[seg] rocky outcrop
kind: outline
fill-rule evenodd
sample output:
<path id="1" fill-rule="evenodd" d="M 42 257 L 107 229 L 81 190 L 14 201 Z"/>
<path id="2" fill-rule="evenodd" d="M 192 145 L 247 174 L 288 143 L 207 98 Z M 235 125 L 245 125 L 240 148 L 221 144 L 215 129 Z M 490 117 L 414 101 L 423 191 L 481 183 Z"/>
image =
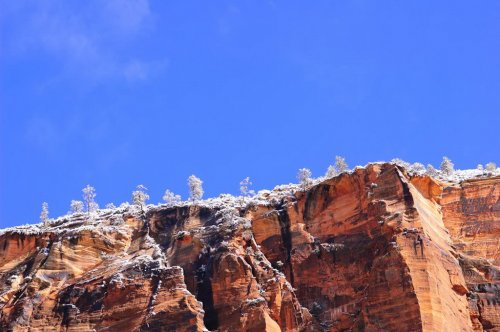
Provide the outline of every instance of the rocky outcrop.
<path id="1" fill-rule="evenodd" d="M 447 186 L 443 191 L 441 201 L 444 222 L 450 233 L 454 247 L 459 254 L 460 263 L 469 293 L 467 294 L 473 325 L 478 330 L 482 329 L 500 331 L 500 272 L 499 268 L 500 260 L 500 190 L 498 178 L 486 179 L 470 180 L 457 185 Z"/>
<path id="2" fill-rule="evenodd" d="M 477 331 L 500 330 L 498 252 L 500 238 L 498 177 L 484 177 L 456 183 L 448 183 L 428 177 L 408 174 L 404 168 L 391 164 L 371 164 L 366 167 L 319 181 L 305 189 L 294 186 L 282 186 L 253 198 L 237 198 L 226 196 L 202 202 L 186 202 L 173 206 L 149 206 L 144 210 L 133 206 L 101 211 L 97 214 L 65 216 L 54 221 L 48 226 L 21 227 L 5 230 L 0 237 L 0 329 L 7 331 L 299 331 Z"/>

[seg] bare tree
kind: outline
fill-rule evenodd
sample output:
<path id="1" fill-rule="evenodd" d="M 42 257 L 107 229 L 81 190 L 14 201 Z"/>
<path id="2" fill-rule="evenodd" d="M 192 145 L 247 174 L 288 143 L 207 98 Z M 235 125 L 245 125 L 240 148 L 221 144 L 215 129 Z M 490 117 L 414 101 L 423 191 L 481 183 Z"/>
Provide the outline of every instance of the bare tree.
<path id="1" fill-rule="evenodd" d="M 48 203 L 44 202 L 42 204 L 42 210 L 40 215 L 40 219 L 43 224 L 43 225 L 47 226 L 48 222 L 49 211 L 48 208 Z"/>
<path id="2" fill-rule="evenodd" d="M 190 196 L 190 198 L 194 201 L 201 199 L 203 197 L 204 191 L 202 186 L 203 182 L 202 180 L 194 175 L 191 175 L 188 179 L 188 184 Z"/>

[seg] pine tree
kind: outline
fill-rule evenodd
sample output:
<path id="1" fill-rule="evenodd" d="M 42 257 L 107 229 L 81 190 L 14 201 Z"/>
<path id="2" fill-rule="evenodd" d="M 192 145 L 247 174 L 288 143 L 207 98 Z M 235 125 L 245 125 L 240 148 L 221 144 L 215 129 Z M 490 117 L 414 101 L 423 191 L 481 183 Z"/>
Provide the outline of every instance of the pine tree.
<path id="1" fill-rule="evenodd" d="M 399 166 L 401 166 L 407 169 L 409 169 L 411 165 L 410 163 L 403 160 L 399 158 L 395 158 L 390 161 L 390 162 Z"/>
<path id="2" fill-rule="evenodd" d="M 251 182 L 249 177 L 247 177 L 241 181 L 240 184 L 240 192 L 242 197 L 250 196 L 254 194 L 254 191 L 249 189 L 252 185 L 252 182 Z"/>
<path id="3" fill-rule="evenodd" d="M 444 156 L 442 162 L 440 166 L 440 168 L 443 174 L 448 176 L 453 174 L 454 170 L 454 165 L 448 157 Z"/>
<path id="4" fill-rule="evenodd" d="M 194 175 L 191 175 L 188 179 L 188 184 L 190 196 L 190 198 L 194 201 L 198 200 L 202 198 L 204 193 L 202 185 L 203 181 L 199 178 Z"/>
<path id="5" fill-rule="evenodd" d="M 76 200 L 71 200 L 70 207 L 70 212 L 71 214 L 82 213 L 84 208 L 84 204 L 82 201 Z"/>
<path id="6" fill-rule="evenodd" d="M 339 174 L 338 173 L 336 169 L 333 165 L 330 165 L 327 170 L 325 174 L 326 179 L 327 178 L 332 178 Z"/>
<path id="7" fill-rule="evenodd" d="M 115 203 L 107 203 L 105 206 L 106 209 L 114 209 L 117 207 L 113 204 Z"/>
<path id="8" fill-rule="evenodd" d="M 300 168 L 298 172 L 297 177 L 302 188 L 305 189 L 311 183 L 311 179 L 312 173 L 308 168 Z"/>
<path id="9" fill-rule="evenodd" d="M 174 194 L 173 192 L 167 189 L 164 194 L 163 197 L 163 199 L 168 206 L 171 206 L 177 204 L 181 202 L 181 196 L 179 195 Z"/>
<path id="10" fill-rule="evenodd" d="M 348 170 L 348 165 L 345 160 L 345 158 L 340 156 L 336 156 L 335 159 L 335 167 L 337 171 L 338 175 L 339 174 Z"/>
<path id="11" fill-rule="evenodd" d="M 495 163 L 494 162 L 491 162 L 487 163 L 485 167 L 487 171 L 492 172 L 494 172 L 496 169 L 497 168 Z"/>
<path id="12" fill-rule="evenodd" d="M 148 190 L 143 184 L 137 186 L 135 191 L 133 191 L 132 196 L 132 198 L 133 204 L 137 205 L 141 207 L 141 210 L 145 205 L 147 200 L 149 200 L 149 195 L 145 192 Z"/>
<path id="13" fill-rule="evenodd" d="M 423 173 L 427 170 L 426 169 L 424 165 L 418 162 L 414 162 L 410 167 L 410 169 L 412 172 L 419 173 Z"/>
<path id="14" fill-rule="evenodd" d="M 95 192 L 95 188 L 89 185 L 86 186 L 86 187 L 82 189 L 83 194 L 83 198 L 86 212 L 89 214 L 96 211 L 99 207 L 98 205 L 95 201 L 96 194 Z"/>
<path id="15" fill-rule="evenodd" d="M 426 169 L 426 173 L 430 176 L 432 177 L 436 177 L 438 174 L 437 170 L 430 164 L 428 164 Z"/>

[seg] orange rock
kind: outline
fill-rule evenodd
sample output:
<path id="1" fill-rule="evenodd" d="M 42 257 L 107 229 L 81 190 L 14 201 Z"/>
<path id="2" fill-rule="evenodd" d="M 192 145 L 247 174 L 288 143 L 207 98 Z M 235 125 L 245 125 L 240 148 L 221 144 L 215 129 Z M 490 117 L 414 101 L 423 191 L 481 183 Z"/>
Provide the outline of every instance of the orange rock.
<path id="1" fill-rule="evenodd" d="M 57 220 L 48 228 L 35 227 L 33 232 L 21 227 L 0 234 L 0 330 L 11 331 L 205 331 L 469 331 L 500 330 L 499 304 L 499 256 L 500 238 L 498 177 L 469 180 L 459 183 L 446 183 L 424 176 L 411 176 L 403 168 L 390 164 L 372 164 L 320 182 L 305 190 L 285 187 L 263 194 L 251 203 L 224 197 L 218 200 L 186 203 L 174 207 L 160 206 L 147 208 L 146 213 L 132 207 L 98 214 L 91 219 L 83 215 L 69 216 Z"/>

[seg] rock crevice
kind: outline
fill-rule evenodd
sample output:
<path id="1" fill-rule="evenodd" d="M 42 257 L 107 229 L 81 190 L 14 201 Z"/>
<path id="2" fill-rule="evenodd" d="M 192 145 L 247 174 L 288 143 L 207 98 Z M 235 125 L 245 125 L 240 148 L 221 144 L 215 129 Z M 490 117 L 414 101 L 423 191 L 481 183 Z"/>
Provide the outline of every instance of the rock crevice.
<path id="1" fill-rule="evenodd" d="M 252 199 L 222 197 L 214 201 L 185 202 L 175 206 L 148 206 L 144 210 L 131 206 L 125 209 L 105 210 L 95 215 L 70 215 L 52 222 L 49 227 L 15 228 L 0 232 L 0 330 L 9 331 L 174 331 L 479 331 L 500 329 L 499 298 L 500 197 L 499 178 L 493 176 L 450 183 L 420 175 L 411 175 L 402 167 L 391 164 L 372 164 L 316 183 L 308 188 L 282 187 Z"/>

